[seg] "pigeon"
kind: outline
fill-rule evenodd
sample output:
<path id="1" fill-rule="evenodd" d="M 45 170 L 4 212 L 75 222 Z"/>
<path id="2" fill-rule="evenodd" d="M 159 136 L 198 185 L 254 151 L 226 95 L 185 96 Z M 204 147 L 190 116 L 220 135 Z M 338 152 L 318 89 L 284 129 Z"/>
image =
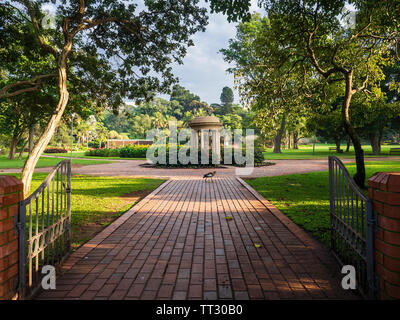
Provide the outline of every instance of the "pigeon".
<path id="1" fill-rule="evenodd" d="M 203 179 L 205 178 L 207 182 L 207 178 L 210 178 L 212 183 L 212 178 L 215 176 L 216 172 L 217 171 L 213 171 L 213 172 L 206 173 L 203 177 Z"/>

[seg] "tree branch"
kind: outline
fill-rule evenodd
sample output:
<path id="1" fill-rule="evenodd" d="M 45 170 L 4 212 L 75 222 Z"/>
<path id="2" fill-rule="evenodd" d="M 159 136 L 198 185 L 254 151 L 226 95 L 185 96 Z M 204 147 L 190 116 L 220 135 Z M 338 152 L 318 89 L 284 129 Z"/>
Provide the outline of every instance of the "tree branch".
<path id="1" fill-rule="evenodd" d="M 30 80 L 19 81 L 8 85 L 0 89 L 0 99 L 3 98 L 8 98 L 19 95 L 23 93 L 31 92 L 35 91 L 39 88 L 41 84 L 40 80 L 47 78 L 55 77 L 58 75 L 54 74 L 46 74 L 48 75 L 44 75 L 36 76 Z M 9 92 L 10 90 L 20 86 L 32 86 L 30 87 L 21 89 L 11 92 Z"/>
<path id="2" fill-rule="evenodd" d="M 52 54 L 57 58 L 58 52 L 58 50 L 54 47 L 47 43 L 47 42 L 41 33 L 40 30 L 39 24 L 35 16 L 34 10 L 33 10 L 31 2 L 28 0 L 24 0 L 25 5 L 31 18 L 34 28 L 36 34 L 42 47 L 48 52 Z"/>

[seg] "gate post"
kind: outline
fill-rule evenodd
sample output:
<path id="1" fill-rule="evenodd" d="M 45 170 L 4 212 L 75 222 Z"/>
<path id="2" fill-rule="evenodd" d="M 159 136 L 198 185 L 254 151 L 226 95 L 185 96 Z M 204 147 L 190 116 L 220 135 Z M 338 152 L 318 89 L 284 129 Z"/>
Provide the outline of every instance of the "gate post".
<path id="1" fill-rule="evenodd" d="M 379 295 L 381 299 L 400 299 L 400 173 L 392 173 L 380 172 L 372 176 L 368 181 L 369 191 L 369 195 L 373 202 L 373 207 L 377 214 L 377 229 L 375 233 L 375 261 L 376 271 L 380 281 Z"/>
<path id="2" fill-rule="evenodd" d="M 18 259 L 19 255 L 18 244 L 18 236 L 15 230 L 15 217 L 18 216 L 19 202 L 23 200 L 23 183 L 14 176 L 0 176 L 0 300 L 16 299 L 16 294 L 18 275 Z"/>

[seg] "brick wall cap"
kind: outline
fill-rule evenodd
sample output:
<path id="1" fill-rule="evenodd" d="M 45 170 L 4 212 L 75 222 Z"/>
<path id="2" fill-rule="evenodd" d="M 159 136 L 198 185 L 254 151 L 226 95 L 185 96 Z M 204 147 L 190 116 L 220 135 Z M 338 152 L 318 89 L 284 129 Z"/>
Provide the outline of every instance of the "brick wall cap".
<path id="1" fill-rule="evenodd" d="M 6 175 L 4 176 L 0 176 L 0 194 L 4 194 L 18 191 L 23 190 L 23 184 L 20 180 L 13 176 L 10 176 Z"/>
<path id="2" fill-rule="evenodd" d="M 375 188 L 383 191 L 396 192 L 400 192 L 400 172 L 376 172 L 368 181 L 369 188 L 370 187 Z"/>

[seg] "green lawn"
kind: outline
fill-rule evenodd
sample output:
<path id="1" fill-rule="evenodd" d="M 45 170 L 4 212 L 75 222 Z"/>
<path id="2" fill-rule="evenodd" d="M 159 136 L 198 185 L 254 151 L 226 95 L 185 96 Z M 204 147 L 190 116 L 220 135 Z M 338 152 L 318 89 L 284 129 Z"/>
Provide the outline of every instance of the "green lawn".
<path id="1" fill-rule="evenodd" d="M 7 156 L 0 156 L 0 169 L 11 169 L 22 168 L 24 164 L 26 157 L 23 157 L 21 160 L 17 159 L 11 160 L 7 159 Z M 48 167 L 52 167 L 58 164 L 62 159 L 56 158 L 51 158 L 41 157 L 36 166 L 36 168 Z M 110 163 L 109 161 L 103 160 L 82 160 L 74 159 L 73 164 L 89 165 Z"/>
<path id="2" fill-rule="evenodd" d="M 334 155 L 340 158 L 354 158 L 354 148 L 352 147 L 350 148 L 350 152 L 348 153 L 337 154 L 336 152 L 329 151 L 329 147 L 333 147 L 336 145 L 330 144 L 316 144 L 315 153 L 312 152 L 313 148 L 312 145 L 300 145 L 298 149 L 282 149 L 282 154 L 276 154 L 271 151 L 273 151 L 272 147 L 263 152 L 266 160 L 289 159 L 326 159 L 330 155 Z M 363 147 L 366 157 L 389 157 L 389 153 L 390 147 L 400 147 L 399 145 L 386 145 L 382 146 L 382 150 L 381 155 L 373 155 L 372 152 L 371 146 L 365 144 Z M 77 158 L 92 159 L 98 159 L 102 157 L 98 157 L 86 156 L 84 151 L 74 151 L 72 156 Z M 128 160 L 144 160 L 144 158 L 131 158 L 111 157 L 107 157 L 103 159 Z M 46 155 L 66 157 L 70 155 L 65 153 L 58 153 L 54 154 L 48 154 Z M 346 149 L 346 145 L 342 145 L 342 149 Z"/>
<path id="3" fill-rule="evenodd" d="M 320 240 L 329 245 L 330 238 L 329 195 L 329 180 L 328 171 L 271 177 L 265 177 L 246 180 L 249 184 L 285 214 L 294 222 Z M 400 171 L 400 161 L 375 161 L 371 162 L 366 162 L 366 173 L 368 178 L 376 172 L 391 171 Z M 352 176 L 355 172 L 355 164 L 347 164 L 346 166 Z"/>
<path id="4" fill-rule="evenodd" d="M 72 215 L 72 246 L 75 248 L 92 238 L 98 232 L 122 214 L 128 210 L 139 200 L 163 183 L 166 180 L 158 179 L 127 178 L 121 177 L 98 177 L 82 175 L 73 175 L 71 179 L 72 189 L 71 213 Z M 32 191 L 36 190 L 48 174 L 38 173 L 33 175 L 32 186 Z M 14 175 L 19 177 L 19 173 Z"/>
<path id="5" fill-rule="evenodd" d="M 73 158 L 77 158 L 94 159 L 99 159 L 103 158 L 103 157 L 97 156 L 87 156 L 84 151 L 74 151 L 73 154 Z M 145 158 L 132 158 L 112 157 L 104 157 L 105 158 L 104 159 L 123 160 L 145 160 Z M 70 153 L 56 153 L 52 154 L 46 154 L 46 156 L 68 157 L 70 156 Z"/>
<path id="6" fill-rule="evenodd" d="M 354 158 L 354 148 L 350 146 L 350 152 L 348 153 L 344 152 L 340 154 L 333 152 L 329 152 L 329 147 L 333 147 L 336 145 L 330 144 L 316 144 L 314 156 L 312 152 L 313 150 L 312 145 L 299 145 L 299 149 L 296 150 L 292 149 L 283 149 L 281 154 L 272 153 L 273 149 L 270 148 L 263 152 L 266 160 L 283 159 L 326 159 L 330 155 L 334 155 L 340 158 Z M 371 146 L 365 144 L 363 147 L 366 157 L 388 157 L 389 153 L 390 147 L 400 147 L 399 145 L 383 145 L 381 151 L 381 155 L 373 155 Z M 347 145 L 342 145 L 342 149 L 345 151 Z"/>

